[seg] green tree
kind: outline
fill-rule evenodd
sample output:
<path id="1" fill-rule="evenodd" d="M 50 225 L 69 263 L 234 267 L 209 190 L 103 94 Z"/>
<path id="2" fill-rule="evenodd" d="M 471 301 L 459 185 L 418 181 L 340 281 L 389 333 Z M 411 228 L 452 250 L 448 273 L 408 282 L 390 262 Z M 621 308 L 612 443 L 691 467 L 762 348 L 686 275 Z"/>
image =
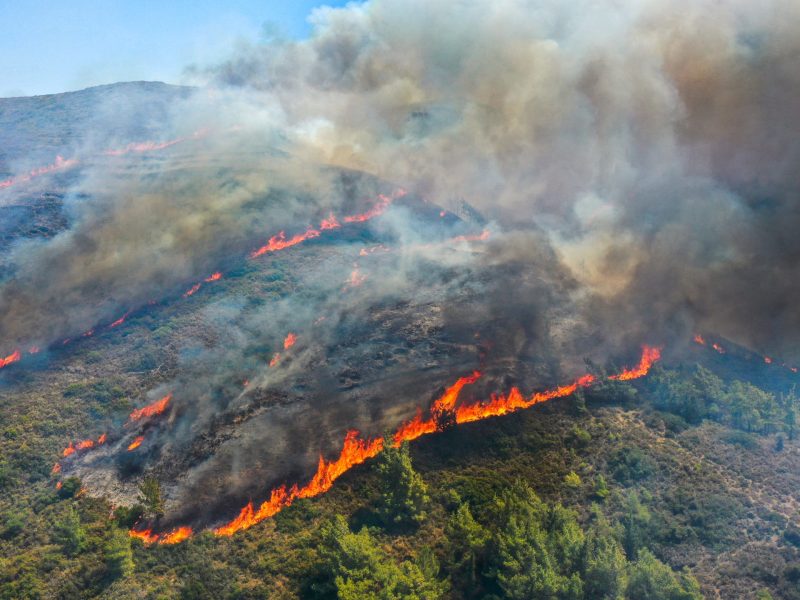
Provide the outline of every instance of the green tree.
<path id="1" fill-rule="evenodd" d="M 407 599 L 434 600 L 443 596 L 447 587 L 435 577 L 439 566 L 429 551 L 421 553 L 420 564 L 408 561 L 398 564 L 393 561 L 378 547 L 366 528 L 357 533 L 350 532 L 344 517 L 337 515 L 334 520 L 323 528 L 323 545 L 321 552 L 327 571 L 332 578 L 337 595 L 342 600 L 384 600 Z"/>
<path id="2" fill-rule="evenodd" d="M 564 600 L 582 597 L 582 581 L 577 573 L 567 575 L 563 573 L 575 559 L 573 555 L 576 546 L 582 539 L 582 531 L 575 532 L 573 525 L 574 513 L 560 507 L 550 510 L 526 484 L 518 482 L 497 500 L 500 514 L 500 524 L 494 540 L 495 554 L 493 558 L 494 574 L 498 585 L 507 598 L 518 599 L 539 598 L 543 600 Z"/>
<path id="3" fill-rule="evenodd" d="M 585 597 L 600 600 L 619 600 L 623 598 L 627 582 L 627 562 L 623 550 L 615 537 L 614 532 L 604 515 L 595 507 L 594 513 L 595 521 L 587 536 L 585 548 Z"/>
<path id="4" fill-rule="evenodd" d="M 426 517 L 426 508 L 429 502 L 427 486 L 420 475 L 413 468 L 407 444 L 403 444 L 396 448 L 388 444 L 380 454 L 377 463 L 377 469 L 381 476 L 380 481 L 381 493 L 378 509 L 379 514 L 387 525 L 397 525 L 404 526 L 420 524 Z"/>
<path id="5" fill-rule="evenodd" d="M 82 551 L 86 546 L 86 530 L 81 526 L 80 517 L 74 507 L 70 506 L 65 515 L 56 525 L 54 529 L 54 540 L 61 545 L 64 552 L 68 555 L 72 556 Z"/>
<path id="6" fill-rule="evenodd" d="M 112 579 L 129 576 L 133 572 L 134 566 L 133 557 L 129 535 L 124 531 L 111 524 L 103 547 L 106 567 L 109 575 Z"/>
<path id="7" fill-rule="evenodd" d="M 606 480 L 602 474 L 598 474 L 595 479 L 595 483 L 593 493 L 596 498 L 600 500 L 605 500 L 608 496 L 610 492 Z"/>
<path id="8" fill-rule="evenodd" d="M 477 570 L 485 555 L 486 546 L 489 540 L 489 533 L 478 523 L 474 519 L 467 503 L 462 503 L 450 518 L 445 528 L 448 547 L 448 569 L 455 583 L 461 588 L 474 589 L 477 577 Z"/>
<path id="9" fill-rule="evenodd" d="M 647 508 L 643 505 L 639 499 L 638 495 L 635 491 L 631 491 L 625 498 L 621 521 L 624 533 L 623 540 L 623 545 L 627 556 L 629 560 L 636 560 L 638 552 L 640 548 L 644 547 L 651 516 Z"/>
<path id="10" fill-rule="evenodd" d="M 164 512 L 164 502 L 162 497 L 160 484 L 156 478 L 151 476 L 146 476 L 141 483 L 139 487 L 139 502 L 143 505 L 150 516 L 159 517 L 163 516 Z"/>
<path id="11" fill-rule="evenodd" d="M 677 575 L 666 565 L 660 561 L 647 549 L 642 549 L 636 562 L 631 565 L 629 571 L 629 580 L 625 597 L 630 600 L 639 600 L 643 599 L 654 600 L 703 600 L 697 580 L 687 570 Z"/>

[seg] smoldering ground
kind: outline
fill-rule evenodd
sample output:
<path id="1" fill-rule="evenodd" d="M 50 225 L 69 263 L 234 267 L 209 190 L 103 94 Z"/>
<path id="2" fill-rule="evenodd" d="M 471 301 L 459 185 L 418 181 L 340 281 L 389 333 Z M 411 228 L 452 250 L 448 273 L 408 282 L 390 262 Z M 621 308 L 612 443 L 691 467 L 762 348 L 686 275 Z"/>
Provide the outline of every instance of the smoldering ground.
<path id="1" fill-rule="evenodd" d="M 225 133 L 205 136 L 190 148 L 175 145 L 157 159 L 87 165 L 70 201 L 70 229 L 49 241 L 18 245 L 11 258 L 16 273 L 0 289 L 0 332 L 5 340 L 49 341 L 81 331 L 155 295 L 170 293 L 281 229 L 301 231 L 326 215 L 400 185 L 415 198 L 455 209 L 464 198 L 493 223 L 485 251 L 443 252 L 421 236 L 425 223 L 400 207 L 383 216 L 371 240 L 416 249 L 370 257 L 378 265 L 361 287 L 342 291 L 355 257 L 319 252 L 302 269 L 326 282 L 261 311 L 221 304 L 211 309 L 231 341 L 208 349 L 185 344 L 172 416 L 137 469 L 161 469 L 179 506 L 231 485 L 237 498 L 273 481 L 307 472 L 318 452 L 334 449 L 345 427 L 358 426 L 370 432 L 404 416 L 453 371 L 488 360 L 492 383 L 536 385 L 572 371 L 583 356 L 635 352 L 641 342 L 665 343 L 677 351 L 695 329 L 712 331 L 754 348 L 795 360 L 799 318 L 793 304 L 798 278 L 798 175 L 800 7 L 790 0 L 772 0 L 758 6 L 738 0 L 576 2 L 504 0 L 490 3 L 377 0 L 344 8 L 316 10 L 310 39 L 249 45 L 217 65 L 192 70 L 212 90 L 179 104 L 170 125 L 177 136 L 207 129 Z M 386 342 L 374 336 L 394 307 L 413 324 L 415 359 L 384 365 L 382 352 L 405 345 L 400 324 Z M 287 328 L 314 333 L 280 369 L 269 370 L 263 365 Z M 230 374 L 243 364 L 258 365 L 251 392 L 233 391 Z M 427 330 L 407 306 L 436 308 L 436 327 Z M 426 380 L 424 344 L 442 354 Z M 192 447 L 206 432 L 224 430 L 226 434 Z M 349 364 L 368 371 L 354 384 Z M 370 174 L 342 179 L 340 170 Z M 319 316 L 329 317 L 318 328 L 307 325 Z M 224 414 L 245 419 L 226 426 Z"/>

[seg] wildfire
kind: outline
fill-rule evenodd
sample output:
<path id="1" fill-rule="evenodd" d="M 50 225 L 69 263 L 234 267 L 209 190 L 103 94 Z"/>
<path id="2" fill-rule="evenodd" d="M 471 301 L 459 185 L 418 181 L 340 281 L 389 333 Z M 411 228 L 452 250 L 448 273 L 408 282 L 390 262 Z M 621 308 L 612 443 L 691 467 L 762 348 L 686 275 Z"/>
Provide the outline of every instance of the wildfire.
<path id="1" fill-rule="evenodd" d="M 60 473 L 62 468 L 60 464 L 59 463 L 55 463 L 51 471 L 52 476 Z"/>
<path id="2" fill-rule="evenodd" d="M 187 297 L 191 296 L 195 293 L 200 289 L 202 284 L 200 283 L 196 283 L 183 294 L 183 297 Z"/>
<path id="3" fill-rule="evenodd" d="M 129 532 L 130 537 L 136 538 L 142 540 L 146 544 L 152 544 L 159 538 L 159 534 L 153 534 L 151 529 L 139 531 L 132 529 Z"/>
<path id="4" fill-rule="evenodd" d="M 74 166 L 78 163 L 78 159 L 65 159 L 58 154 L 53 164 L 34 169 L 25 174 L 10 178 L 0 182 L 0 189 L 6 188 L 18 183 L 26 182 L 36 177 L 53 172 L 70 168 Z"/>
<path id="5" fill-rule="evenodd" d="M 297 339 L 297 335 L 291 332 L 289 333 L 288 333 L 284 341 L 283 345 L 284 349 L 288 349 L 292 347 L 295 343 Z"/>
<path id="6" fill-rule="evenodd" d="M 222 273 L 220 272 L 216 272 L 203 280 L 206 282 L 213 282 L 221 279 L 222 277 Z"/>
<path id="7" fill-rule="evenodd" d="M 20 360 L 21 358 L 21 352 L 17 349 L 9 355 L 4 358 L 0 358 L 0 368 L 3 368 L 7 366 Z"/>
<path id="8" fill-rule="evenodd" d="M 716 343 L 712 343 L 712 348 L 718 352 L 718 353 L 723 354 L 725 353 L 725 349 L 720 345 Z"/>
<path id="9" fill-rule="evenodd" d="M 383 448 L 383 439 L 379 437 L 371 440 L 358 439 L 359 432 L 351 429 L 347 433 L 339 458 L 329 462 L 320 456 L 317 471 L 308 484 L 300 488 L 294 486 L 288 489 L 284 485 L 272 490 L 269 500 L 264 501 L 256 511 L 251 501 L 246 505 L 237 517 L 228 523 L 214 530 L 217 536 L 229 536 L 241 530 L 246 529 L 265 519 L 270 517 L 289 505 L 297 498 L 310 498 L 323 493 L 330 489 L 336 479 L 353 467 L 377 455 Z"/>
<path id="10" fill-rule="evenodd" d="M 62 451 L 62 457 L 67 457 L 75 453 L 76 449 L 72 442 Z"/>
<path id="11" fill-rule="evenodd" d="M 702 335 L 698 334 L 695 334 L 693 340 L 694 338 L 694 342 L 700 345 L 706 345 L 706 342 Z"/>
<path id="12" fill-rule="evenodd" d="M 348 279 L 346 283 L 345 288 L 353 288 L 361 286 L 366 280 L 367 276 L 362 274 L 357 266 L 355 266 Z"/>
<path id="13" fill-rule="evenodd" d="M 250 253 L 250 259 L 256 258 L 265 254 L 282 250 L 299 244 L 307 240 L 319 237 L 322 231 L 335 229 L 342 226 L 334 214 L 330 213 L 328 218 L 322 220 L 318 229 L 309 226 L 305 232 L 296 234 L 292 237 L 287 239 L 285 231 L 281 231 L 276 235 L 271 237 L 266 244 Z M 383 214 L 395 198 L 405 195 L 405 190 L 398 190 L 391 196 L 379 195 L 379 201 L 370 209 L 363 213 L 344 217 L 343 222 L 350 223 L 365 222 Z"/>
<path id="14" fill-rule="evenodd" d="M 642 356 L 637 367 L 630 369 L 624 369 L 622 373 L 610 377 L 610 379 L 624 381 L 635 379 L 643 376 L 647 374 L 654 363 L 661 358 L 661 348 L 648 346 L 644 345 L 643 348 Z"/>
<path id="15" fill-rule="evenodd" d="M 164 412 L 172 398 L 172 394 L 170 393 L 159 400 L 139 409 L 135 409 L 130 415 L 129 422 L 135 421 L 147 417 L 158 415 Z"/>
<path id="16" fill-rule="evenodd" d="M 129 316 L 131 311 L 128 311 L 121 317 L 109 324 L 108 328 L 113 328 L 118 327 L 118 326 L 123 324 L 128 316 Z"/>
<path id="17" fill-rule="evenodd" d="M 321 456 L 315 473 L 304 487 L 282 485 L 273 489 L 269 497 L 256 508 L 251 501 L 229 522 L 213 530 L 216 536 L 230 536 L 273 516 L 300 498 L 310 498 L 328 491 L 339 477 L 353 467 L 377 455 L 384 447 L 384 438 L 361 439 L 357 430 L 349 430 L 346 435 L 340 455 L 336 460 L 327 461 Z M 580 388 L 592 385 L 597 379 L 591 374 L 583 375 L 570 384 L 542 392 L 538 392 L 526 399 L 516 386 L 506 395 L 492 395 L 490 401 L 458 406 L 458 397 L 464 386 L 474 383 L 482 375 L 478 370 L 469 375 L 460 378 L 452 385 L 432 404 L 431 415 L 455 414 L 455 423 L 465 423 L 510 413 L 556 398 L 571 395 Z M 436 416 L 425 420 L 421 408 L 414 419 L 400 426 L 393 436 L 393 444 L 397 445 L 437 431 Z M 643 353 L 638 368 L 628 369 L 609 378 L 630 380 L 645 376 L 653 363 L 661 358 L 660 349 L 643 345 Z M 189 537 L 193 532 L 189 527 L 181 527 L 166 535 L 161 543 L 176 543 Z M 138 531 L 131 530 L 130 535 L 151 544 L 159 538 L 149 530 Z"/>
<path id="18" fill-rule="evenodd" d="M 771 358 L 767 356 L 764 356 L 764 361 L 766 364 L 770 364 L 773 362 Z"/>
<path id="19" fill-rule="evenodd" d="M 457 236 L 451 239 L 452 242 L 460 242 L 481 241 L 485 241 L 489 239 L 490 233 L 488 229 L 484 229 L 480 234 L 464 235 Z"/>
<path id="20" fill-rule="evenodd" d="M 141 445 L 144 440 L 144 436 L 137 436 L 133 441 L 127 448 L 128 451 L 132 451 L 136 449 Z"/>
<path id="21" fill-rule="evenodd" d="M 130 143 L 122 149 L 110 149 L 105 151 L 104 154 L 111 156 L 119 156 L 131 153 L 140 153 L 165 149 L 172 146 L 185 141 L 185 138 L 178 138 L 173 140 L 169 140 L 164 142 L 146 141 L 144 142 Z"/>
<path id="22" fill-rule="evenodd" d="M 275 353 L 269 363 L 269 367 L 273 367 L 277 365 L 279 363 L 280 359 L 280 353 Z"/>
<path id="23" fill-rule="evenodd" d="M 179 527 L 164 535 L 159 542 L 162 544 L 170 545 L 179 543 L 191 537 L 193 531 L 191 527 L 183 526 L 184 527 Z"/>

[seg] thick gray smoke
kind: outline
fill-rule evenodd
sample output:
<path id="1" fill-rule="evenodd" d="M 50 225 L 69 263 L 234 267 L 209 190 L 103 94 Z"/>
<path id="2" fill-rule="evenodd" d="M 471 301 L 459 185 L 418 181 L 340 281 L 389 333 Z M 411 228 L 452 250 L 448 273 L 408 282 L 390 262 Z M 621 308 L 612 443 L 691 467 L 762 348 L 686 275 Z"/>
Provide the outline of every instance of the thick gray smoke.
<path id="1" fill-rule="evenodd" d="M 800 270 L 800 143 L 800 5 L 794 0 L 714 0 L 496 1 L 377 0 L 312 13 L 313 35 L 304 41 L 277 40 L 244 48 L 217 66 L 192 68 L 205 87 L 176 105 L 169 122 L 175 137 L 194 140 L 190 151 L 177 145 L 155 159 L 119 163 L 108 157 L 86 164 L 68 199 L 70 227 L 52 240 L 18 245 L 11 255 L 12 274 L 0 288 L 0 339 L 44 344 L 71 335 L 156 297 L 179 293 L 188 282 L 235 263 L 260 240 L 284 228 L 299 232 L 332 212 L 352 214 L 368 199 L 402 185 L 410 198 L 353 238 L 337 238 L 331 248 L 293 259 L 295 292 L 258 309 L 238 298 L 207 306 L 203 315 L 218 341 L 184 339 L 178 366 L 160 389 L 178 390 L 162 435 L 151 435 L 139 455 L 121 466 L 131 472 L 157 464 L 175 504 L 196 515 L 225 489 L 236 499 L 263 490 L 263 485 L 307 474 L 319 451 L 330 453 L 351 425 L 373 434 L 408 417 L 440 385 L 480 365 L 493 383 L 534 385 L 572 371 L 582 357 L 634 351 L 641 342 L 683 345 L 695 330 L 710 331 L 787 359 L 797 358 L 800 312 L 795 307 Z M 420 215 L 434 203 L 455 210 L 464 199 L 491 221 L 491 240 L 479 251 L 431 244 L 434 228 Z M 289 329 L 305 336 L 281 369 L 268 369 L 266 361 Z M 363 287 L 343 287 L 356 261 L 368 277 Z M 358 250 L 379 239 L 392 250 L 359 260 Z M 97 141 L 87 137 L 85 154 L 103 156 Z M 123 451 L 131 432 L 117 442 Z"/>

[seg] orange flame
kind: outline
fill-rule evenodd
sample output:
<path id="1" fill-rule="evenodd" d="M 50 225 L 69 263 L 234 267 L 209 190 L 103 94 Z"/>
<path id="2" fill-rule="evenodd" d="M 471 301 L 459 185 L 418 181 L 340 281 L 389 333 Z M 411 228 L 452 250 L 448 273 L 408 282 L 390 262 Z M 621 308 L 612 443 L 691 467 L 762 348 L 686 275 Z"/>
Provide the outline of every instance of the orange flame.
<path id="1" fill-rule="evenodd" d="M 221 279 L 222 277 L 222 273 L 220 272 L 216 272 L 203 280 L 206 282 L 213 282 Z"/>
<path id="2" fill-rule="evenodd" d="M 702 335 L 698 334 L 695 334 L 693 340 L 694 338 L 694 342 L 700 345 L 706 345 L 706 342 Z"/>
<path id="3" fill-rule="evenodd" d="M 283 345 L 284 349 L 288 349 L 292 347 L 295 343 L 297 339 L 297 335 L 291 332 L 289 333 L 288 333 L 284 341 Z"/>
<path id="4" fill-rule="evenodd" d="M 76 451 L 77 450 L 81 450 L 88 449 L 94 447 L 95 443 L 93 440 L 89 439 L 78 442 L 75 446 Z"/>
<path id="5" fill-rule="evenodd" d="M 457 236 L 451 239 L 452 242 L 460 242 L 481 241 L 485 241 L 489 239 L 490 233 L 488 229 L 484 229 L 481 234 L 463 235 Z"/>
<path id="6" fill-rule="evenodd" d="M 712 348 L 718 352 L 718 353 L 723 354 L 725 353 L 725 349 L 720 345 L 716 343 L 712 343 Z"/>
<path id="7" fill-rule="evenodd" d="M 74 443 L 70 443 L 68 447 L 64 448 L 65 449 L 61 452 L 63 457 L 67 457 L 75 453 L 76 449 L 73 444 Z"/>
<path id="8" fill-rule="evenodd" d="M 653 364 L 661 358 L 661 348 L 648 346 L 644 345 L 643 348 L 642 356 L 637 367 L 630 369 L 625 369 L 619 374 L 608 377 L 613 380 L 626 381 L 636 379 L 645 376 L 649 371 Z"/>
<path id="9" fill-rule="evenodd" d="M 335 229 L 341 227 L 341 226 L 333 213 L 330 213 L 328 218 L 321 221 L 320 228 L 322 230 L 328 230 Z"/>
<path id="10" fill-rule="evenodd" d="M 275 353 L 269 363 L 269 367 L 273 367 L 279 363 L 280 359 L 280 353 Z"/>
<path id="11" fill-rule="evenodd" d="M 62 467 L 61 466 L 59 463 L 55 463 L 51 471 L 51 474 L 55 475 L 61 472 Z"/>
<path id="12" fill-rule="evenodd" d="M 367 280 L 367 276 L 362 274 L 357 266 L 356 266 L 350 275 L 347 281 L 345 288 L 353 288 L 358 287 L 363 284 Z"/>
<path id="13" fill-rule="evenodd" d="M 586 374 L 575 380 L 572 384 L 533 394 L 530 398 L 525 398 L 518 388 L 514 387 L 507 395 L 492 394 L 489 402 L 460 406 L 456 410 L 456 423 L 460 424 L 515 412 L 552 399 L 568 396 L 574 393 L 579 387 L 587 387 L 594 383 L 595 379 L 594 375 Z"/>
<path id="14" fill-rule="evenodd" d="M 773 362 L 771 358 L 767 356 L 764 356 L 764 361 L 766 364 L 770 364 Z"/>
<path id="15" fill-rule="evenodd" d="M 158 415 L 165 411 L 172 397 L 172 393 L 170 393 L 159 400 L 139 409 L 135 409 L 129 416 L 129 422 L 135 421 L 147 417 Z"/>
<path id="16" fill-rule="evenodd" d="M 60 490 L 62 488 L 63 484 L 63 482 L 61 481 L 57 481 L 55 486 L 56 490 Z"/>
<path id="17" fill-rule="evenodd" d="M 129 316 L 131 311 L 128 311 L 121 317 L 114 321 L 107 327 L 112 328 L 113 328 L 123 324 L 128 316 Z"/>
<path id="18" fill-rule="evenodd" d="M 161 142 L 149 141 L 134 143 L 130 143 L 122 149 L 110 149 L 105 151 L 104 154 L 111 156 L 121 156 L 132 152 L 135 153 L 140 153 L 161 150 L 172 146 L 184 141 L 187 138 L 177 138 L 177 139 Z"/>
<path id="19" fill-rule="evenodd" d="M 301 243 L 309 239 L 315 238 L 320 235 L 320 231 L 309 227 L 304 233 L 298 234 L 287 240 L 284 230 L 280 232 L 276 235 L 271 237 L 267 243 L 250 254 L 250 258 L 255 258 L 267 253 L 278 251 Z"/>
<path id="20" fill-rule="evenodd" d="M 162 544 L 170 545 L 179 543 L 191 537 L 193 531 L 191 527 L 183 526 L 184 527 L 179 527 L 164 535 L 161 539 L 159 543 Z"/>
<path id="21" fill-rule="evenodd" d="M 20 360 L 21 356 L 20 352 L 17 348 L 13 353 L 9 355 L 4 358 L 0 358 L 0 368 L 3 368 L 7 366 Z"/>
<path id="22" fill-rule="evenodd" d="M 61 156 L 57 155 L 54 163 L 50 165 L 45 166 L 34 169 L 27 173 L 19 176 L 10 178 L 0 182 L 0 189 L 6 188 L 17 183 L 27 182 L 36 177 L 53 172 L 73 167 L 78 163 L 78 159 L 65 159 Z"/>
<path id="23" fill-rule="evenodd" d="M 127 449 L 128 451 L 132 451 L 139 447 L 142 443 L 144 440 L 144 436 L 137 436 L 133 441 L 128 447 Z"/>
<path id="24" fill-rule="evenodd" d="M 192 295 L 198 291 L 201 287 L 202 283 L 196 283 L 183 294 L 183 297 L 188 297 Z"/>
<path id="25" fill-rule="evenodd" d="M 364 222 L 381 215 L 388 209 L 394 198 L 380 194 L 379 197 L 379 201 L 369 210 L 363 213 L 350 216 L 345 216 L 343 219 L 345 223 Z"/>
<path id="26" fill-rule="evenodd" d="M 107 438 L 107 434 L 105 433 L 104 433 L 98 438 L 98 442 L 97 440 L 98 445 L 101 445 L 105 443 Z"/>
<path id="27" fill-rule="evenodd" d="M 130 537 L 136 538 L 142 540 L 143 543 L 148 544 L 152 544 L 159 538 L 159 534 L 153 534 L 151 529 L 139 531 L 132 529 L 129 532 Z"/>

